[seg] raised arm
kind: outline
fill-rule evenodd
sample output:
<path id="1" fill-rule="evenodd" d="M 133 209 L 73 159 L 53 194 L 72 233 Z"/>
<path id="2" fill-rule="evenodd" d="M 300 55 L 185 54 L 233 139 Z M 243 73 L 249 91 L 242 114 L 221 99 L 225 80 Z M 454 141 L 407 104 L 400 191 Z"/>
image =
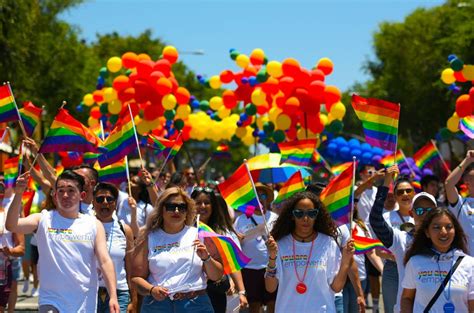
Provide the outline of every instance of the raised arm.
<path id="1" fill-rule="evenodd" d="M 354 240 L 350 239 L 352 240 L 347 241 L 346 245 L 342 248 L 342 255 L 341 262 L 339 270 L 330 286 L 334 292 L 340 292 L 343 288 L 346 282 L 348 273 L 352 262 L 354 264 L 353 257 L 355 251 Z"/>
<path id="2" fill-rule="evenodd" d="M 24 145 L 25 144 L 32 151 L 37 155 L 37 160 L 41 170 L 45 178 L 50 182 L 51 186 L 54 186 L 54 184 L 56 180 L 56 172 L 54 168 L 53 168 L 42 154 L 38 152 L 39 148 L 36 142 L 31 138 L 28 137 L 23 140 Z"/>
<path id="3" fill-rule="evenodd" d="M 453 206 L 457 204 L 459 195 L 457 190 L 456 185 L 461 178 L 463 173 L 466 169 L 474 160 L 474 150 L 469 150 L 465 158 L 461 162 L 450 174 L 447 178 L 445 182 L 445 189 L 448 202 Z"/>
<path id="4" fill-rule="evenodd" d="M 151 173 L 150 173 L 144 168 L 142 168 L 139 176 L 140 178 L 146 186 L 147 190 L 148 191 L 151 203 L 153 206 L 156 205 L 159 194 L 158 193 L 158 189 L 153 180 Z"/>

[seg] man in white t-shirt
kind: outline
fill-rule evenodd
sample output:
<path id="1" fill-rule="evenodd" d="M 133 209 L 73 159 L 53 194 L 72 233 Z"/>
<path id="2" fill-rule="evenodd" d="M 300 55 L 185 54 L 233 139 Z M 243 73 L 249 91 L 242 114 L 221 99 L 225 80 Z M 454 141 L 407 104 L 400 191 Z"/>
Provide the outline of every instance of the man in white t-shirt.
<path id="1" fill-rule="evenodd" d="M 116 281 L 113 263 L 107 251 L 105 232 L 101 222 L 91 216 L 79 213 L 80 201 L 85 197 L 84 186 L 84 178 L 80 175 L 67 169 L 56 180 L 54 196 L 58 209 L 32 214 L 24 218 L 19 218 L 22 194 L 26 188 L 29 177 L 29 172 L 20 175 L 16 181 L 15 194 L 6 219 L 6 228 L 11 231 L 26 234 L 36 232 L 38 237 L 39 261 L 39 272 L 42 285 L 39 298 L 39 312 L 92 312 L 96 311 L 97 301 L 98 279 L 96 270 L 97 262 L 105 282 L 110 297 L 109 308 L 111 313 L 119 313 L 116 291 Z"/>
<path id="2" fill-rule="evenodd" d="M 469 150 L 465 158 L 451 173 L 446 180 L 445 185 L 446 196 L 449 203 L 449 208 L 458 219 L 466 235 L 468 243 L 469 255 L 474 256 L 474 163 L 474 150 Z M 466 198 L 462 198 L 457 191 L 456 185 L 462 177 L 468 189 L 470 195 Z"/>

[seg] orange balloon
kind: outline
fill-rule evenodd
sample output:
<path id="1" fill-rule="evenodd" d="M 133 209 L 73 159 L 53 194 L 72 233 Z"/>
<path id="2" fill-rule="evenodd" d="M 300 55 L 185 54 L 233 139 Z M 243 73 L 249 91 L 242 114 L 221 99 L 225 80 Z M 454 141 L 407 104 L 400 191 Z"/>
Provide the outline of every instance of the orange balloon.
<path id="1" fill-rule="evenodd" d="M 230 109 L 234 108 L 237 104 L 237 99 L 235 93 L 231 90 L 225 90 L 222 95 L 222 97 L 223 103 L 226 108 Z"/>
<path id="2" fill-rule="evenodd" d="M 148 54 L 142 53 L 138 55 L 138 61 L 145 60 L 151 60 L 151 58 Z"/>
<path id="3" fill-rule="evenodd" d="M 287 99 L 283 107 L 283 112 L 289 115 L 294 115 L 299 109 L 300 105 L 300 101 L 295 97 L 291 97 Z"/>
<path id="4" fill-rule="evenodd" d="M 163 53 L 163 58 L 167 60 L 172 64 L 174 64 L 178 59 L 178 52 L 176 48 L 172 46 L 166 46 L 163 50 L 162 55 Z"/>
<path id="5" fill-rule="evenodd" d="M 164 95 L 170 93 L 172 89 L 172 82 L 168 79 L 164 77 L 160 78 L 159 78 L 156 84 L 156 89 L 160 95 Z"/>
<path id="6" fill-rule="evenodd" d="M 294 77 L 298 75 L 300 71 L 300 64 L 296 59 L 292 58 L 286 58 L 282 63 L 282 70 L 284 75 L 287 76 L 292 76 Z"/>
<path id="7" fill-rule="evenodd" d="M 332 73 L 333 69 L 333 62 L 328 58 L 322 58 L 318 61 L 317 68 L 317 69 L 321 70 L 325 75 L 328 75 Z"/>
<path id="8" fill-rule="evenodd" d="M 185 104 L 189 103 L 190 97 L 190 92 L 184 87 L 178 87 L 175 93 L 175 96 L 177 100 L 178 104 Z"/>
<path id="9" fill-rule="evenodd" d="M 462 118 L 473 114 L 473 108 L 470 101 L 470 97 L 468 94 L 464 94 L 460 96 L 459 96 L 456 101 L 456 112 L 459 118 Z"/>
<path id="10" fill-rule="evenodd" d="M 331 105 L 341 100 L 341 93 L 339 89 L 337 87 L 333 86 L 326 86 L 324 92 L 325 105 Z"/>
<path id="11" fill-rule="evenodd" d="M 104 98 L 103 91 L 101 90 L 96 90 L 93 92 L 93 96 L 94 102 L 95 102 L 99 104 L 103 102 L 104 102 Z"/>
<path id="12" fill-rule="evenodd" d="M 127 88 L 131 86 L 128 77 L 124 75 L 119 75 L 114 79 L 112 84 L 114 89 L 118 92 Z"/>
<path id="13" fill-rule="evenodd" d="M 138 55 L 133 52 L 127 52 L 122 55 L 122 65 L 126 68 L 131 69 L 136 67 L 138 60 Z"/>

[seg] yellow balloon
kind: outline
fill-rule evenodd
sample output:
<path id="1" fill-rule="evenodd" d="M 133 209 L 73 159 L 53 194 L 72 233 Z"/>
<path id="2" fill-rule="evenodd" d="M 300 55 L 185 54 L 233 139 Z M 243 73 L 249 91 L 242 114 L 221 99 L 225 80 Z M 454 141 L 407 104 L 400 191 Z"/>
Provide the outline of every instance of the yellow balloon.
<path id="1" fill-rule="evenodd" d="M 336 119 L 342 120 L 345 115 L 346 111 L 346 109 L 345 105 L 341 102 L 340 101 L 338 102 L 332 106 L 330 112 L 332 116 Z"/>
<path id="2" fill-rule="evenodd" d="M 472 81 L 473 79 L 474 81 L 474 65 L 465 65 L 462 71 L 463 76 L 468 80 Z"/>
<path id="3" fill-rule="evenodd" d="M 331 115 L 333 114 L 329 113 L 327 115 L 327 120 L 328 118 L 327 123 L 329 124 L 334 120 L 336 119 Z"/>
<path id="4" fill-rule="evenodd" d="M 109 113 L 114 114 L 118 114 L 121 112 L 122 108 L 122 104 L 120 100 L 116 99 L 108 103 L 108 109 Z"/>
<path id="5" fill-rule="evenodd" d="M 276 61 L 271 61 L 269 62 L 268 62 L 266 67 L 267 73 L 271 76 L 275 78 L 278 78 L 282 76 L 283 74 L 282 68 L 282 64 L 280 62 Z"/>
<path id="6" fill-rule="evenodd" d="M 99 124 L 99 120 L 92 117 L 89 117 L 88 120 L 88 125 L 91 127 L 97 126 Z"/>
<path id="7" fill-rule="evenodd" d="M 210 87 L 213 89 L 219 89 L 221 87 L 222 83 L 219 76 L 215 75 L 215 76 L 210 77 L 209 82 Z"/>
<path id="8" fill-rule="evenodd" d="M 244 69 L 249 65 L 250 61 L 249 57 L 247 55 L 243 54 L 239 54 L 236 58 L 236 64 L 240 67 Z"/>
<path id="9" fill-rule="evenodd" d="M 223 106 L 223 102 L 222 98 L 218 96 L 213 96 L 209 101 L 209 105 L 212 110 L 216 111 L 221 107 Z"/>
<path id="10" fill-rule="evenodd" d="M 109 87 L 107 88 L 105 88 L 103 94 L 105 102 L 110 102 L 116 99 L 117 99 L 117 93 L 114 88 Z"/>
<path id="11" fill-rule="evenodd" d="M 178 116 L 183 119 L 187 119 L 189 116 L 191 112 L 191 108 L 189 105 L 185 104 L 183 105 L 179 105 L 176 110 L 176 116 Z"/>
<path id="12" fill-rule="evenodd" d="M 321 123 L 325 126 L 328 124 L 328 116 L 325 114 L 320 113 L 320 115 L 319 115 Z"/>
<path id="13" fill-rule="evenodd" d="M 87 106 L 92 106 L 94 103 L 93 95 L 89 93 L 87 94 L 83 97 L 83 103 Z"/>
<path id="14" fill-rule="evenodd" d="M 291 119 L 288 115 L 281 113 L 283 114 L 278 115 L 277 119 L 276 120 L 276 128 L 282 130 L 287 130 L 291 125 Z"/>
<path id="15" fill-rule="evenodd" d="M 447 128 L 452 132 L 457 132 L 459 129 L 459 123 L 460 119 L 456 117 L 453 116 L 449 118 L 447 122 Z"/>
<path id="16" fill-rule="evenodd" d="M 313 133 L 309 129 L 307 130 L 303 128 L 299 128 L 297 132 L 297 138 L 300 140 L 310 139 L 314 139 L 317 138 L 317 134 Z"/>
<path id="17" fill-rule="evenodd" d="M 222 119 L 226 118 L 230 115 L 231 111 L 231 110 L 226 108 L 225 106 L 221 106 L 217 111 L 217 113 L 218 117 Z M 234 123 L 235 125 L 235 122 Z"/>
<path id="18" fill-rule="evenodd" d="M 446 84 L 451 84 L 455 82 L 456 80 L 456 78 L 454 76 L 454 72 L 451 68 L 447 68 L 443 70 L 441 74 L 441 80 Z"/>
<path id="19" fill-rule="evenodd" d="M 143 120 L 136 126 L 136 128 L 137 132 L 141 135 L 143 135 L 147 133 L 151 130 L 150 124 L 147 121 Z"/>
<path id="20" fill-rule="evenodd" d="M 275 124 L 276 123 L 276 119 L 278 115 L 283 111 L 277 107 L 272 107 L 269 111 L 268 117 L 269 115 L 269 120 Z"/>
<path id="21" fill-rule="evenodd" d="M 238 138 L 242 138 L 246 135 L 247 131 L 248 130 L 244 127 L 238 127 L 235 132 L 235 133 Z"/>
<path id="22" fill-rule="evenodd" d="M 115 73 L 119 71 L 122 67 L 122 61 L 120 57 L 118 57 L 114 56 L 116 57 L 111 57 L 107 62 L 107 68 L 110 72 Z"/>
<path id="23" fill-rule="evenodd" d="M 260 48 L 258 48 L 254 49 L 251 53 L 251 57 L 262 59 L 264 59 L 265 55 L 264 51 Z"/>
<path id="24" fill-rule="evenodd" d="M 177 101 L 176 98 L 173 94 L 166 94 L 162 99 L 162 106 L 167 110 L 171 110 L 175 108 L 176 106 Z"/>
<path id="25" fill-rule="evenodd" d="M 251 95 L 251 100 L 253 104 L 257 105 L 261 105 L 265 104 L 266 100 L 266 94 L 259 88 L 258 88 L 254 90 Z"/>

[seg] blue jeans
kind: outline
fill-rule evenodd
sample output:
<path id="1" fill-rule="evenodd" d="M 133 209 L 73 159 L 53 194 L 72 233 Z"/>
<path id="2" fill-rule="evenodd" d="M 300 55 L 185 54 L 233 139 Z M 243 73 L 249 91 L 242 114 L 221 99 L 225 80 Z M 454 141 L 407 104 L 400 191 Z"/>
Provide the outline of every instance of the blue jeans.
<path id="1" fill-rule="evenodd" d="M 343 300 L 343 296 L 337 295 L 335 297 L 335 301 L 336 313 L 343 313 L 344 311 Z"/>
<path id="2" fill-rule="evenodd" d="M 384 265 L 384 269 L 382 275 L 382 293 L 384 304 L 384 311 L 387 313 L 394 313 L 394 307 L 396 303 L 396 297 L 398 290 L 398 283 L 399 277 L 396 263 L 392 261 L 387 260 Z"/>
<path id="3" fill-rule="evenodd" d="M 122 313 L 126 313 L 127 312 L 127 308 L 130 301 L 130 295 L 128 290 L 116 290 L 117 294 L 118 303 L 120 308 L 120 312 Z M 97 306 L 97 313 L 110 313 L 109 308 L 109 302 L 110 298 L 108 293 L 106 290 L 106 296 L 104 300 L 105 301 L 102 301 L 101 296 L 101 292 L 99 291 L 98 295 Z M 101 287 L 100 290 L 103 290 Z"/>
<path id="4" fill-rule="evenodd" d="M 343 289 L 343 303 L 344 313 L 348 313 L 359 312 L 359 309 L 357 301 L 357 295 L 351 281 L 349 280 L 348 280 L 345 285 Z M 364 290 L 367 284 L 367 279 L 363 280 L 361 283 L 362 290 Z"/>
<path id="5" fill-rule="evenodd" d="M 210 300 L 207 294 L 188 299 L 176 300 L 174 301 L 168 298 L 162 301 L 158 301 L 151 297 L 152 296 L 147 296 L 143 298 L 141 309 L 140 313 L 167 313 L 171 312 L 176 313 L 186 313 L 190 312 L 197 313 L 214 313 L 214 311 Z"/>

